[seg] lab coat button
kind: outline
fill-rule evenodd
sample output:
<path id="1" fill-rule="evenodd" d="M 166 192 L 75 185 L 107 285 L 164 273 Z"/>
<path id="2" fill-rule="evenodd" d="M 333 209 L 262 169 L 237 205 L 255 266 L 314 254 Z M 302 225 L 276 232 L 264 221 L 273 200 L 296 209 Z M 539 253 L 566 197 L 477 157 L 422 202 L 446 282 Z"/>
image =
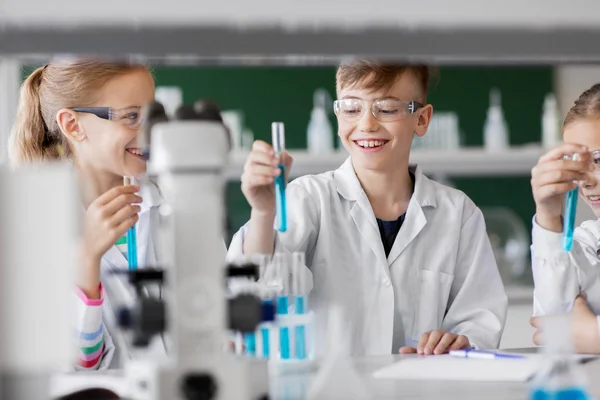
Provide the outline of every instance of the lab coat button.
<path id="1" fill-rule="evenodd" d="M 384 279 L 382 280 L 384 281 L 382 281 L 385 286 L 388 287 L 391 285 L 389 280 L 386 278 Z"/>

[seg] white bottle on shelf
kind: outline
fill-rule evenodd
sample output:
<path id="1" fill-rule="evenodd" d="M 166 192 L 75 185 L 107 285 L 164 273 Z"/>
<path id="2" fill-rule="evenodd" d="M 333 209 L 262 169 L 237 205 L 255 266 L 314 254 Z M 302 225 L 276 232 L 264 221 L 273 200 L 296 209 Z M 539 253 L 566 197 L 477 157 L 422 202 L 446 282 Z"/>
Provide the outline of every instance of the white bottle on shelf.
<path id="1" fill-rule="evenodd" d="M 485 149 L 493 151 L 504 150 L 509 147 L 509 136 L 507 124 L 505 120 L 501 104 L 501 96 L 499 91 L 497 88 L 493 88 L 490 92 L 490 105 L 488 110 L 484 128 L 484 143 Z"/>
<path id="2" fill-rule="evenodd" d="M 183 103 L 183 97 L 182 88 L 175 86 L 158 86 L 155 90 L 155 99 L 163 105 L 165 109 L 166 114 L 170 117 L 174 115 L 176 111 Z"/>
<path id="3" fill-rule="evenodd" d="M 542 118 L 542 146 L 545 148 L 552 148 L 558 145 L 561 141 L 560 136 L 561 132 L 557 99 L 553 93 L 548 93 L 545 98 L 544 102 Z"/>
<path id="4" fill-rule="evenodd" d="M 334 149 L 333 138 L 333 130 L 328 118 L 327 107 L 328 102 L 326 101 L 331 98 L 325 89 L 317 89 L 314 94 L 313 101 L 313 107 L 307 130 L 307 144 L 308 152 L 312 154 L 322 154 L 333 153 Z"/>

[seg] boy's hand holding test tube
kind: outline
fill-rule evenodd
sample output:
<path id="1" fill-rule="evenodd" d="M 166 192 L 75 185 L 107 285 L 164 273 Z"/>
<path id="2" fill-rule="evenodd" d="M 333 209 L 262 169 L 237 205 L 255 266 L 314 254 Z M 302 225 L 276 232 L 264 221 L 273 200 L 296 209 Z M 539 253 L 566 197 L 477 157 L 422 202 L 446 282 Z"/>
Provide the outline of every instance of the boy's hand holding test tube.
<path id="1" fill-rule="evenodd" d="M 597 180 L 593 173 L 594 169 L 593 158 L 587 147 L 575 144 L 564 143 L 551 150 L 541 157 L 532 171 L 531 185 L 536 206 L 536 222 L 544 229 L 555 232 L 561 232 L 565 235 L 563 244 L 565 251 L 570 251 L 575 218 L 578 185 L 594 184 Z"/>
<path id="2" fill-rule="evenodd" d="M 260 220 L 265 223 L 265 233 L 272 237 L 272 230 L 276 214 L 277 193 L 281 197 L 282 191 L 278 191 L 286 181 L 293 161 L 292 157 L 285 151 L 285 142 L 279 141 L 284 133 L 282 123 L 274 123 L 272 127 L 274 138 L 273 146 L 263 141 L 255 141 L 250 154 L 244 167 L 244 171 L 241 178 L 242 190 L 252 209 L 252 215 L 260 218 L 253 218 L 253 224 Z M 287 228 L 282 224 L 278 224 L 277 229 Z M 271 253 L 273 249 L 265 249 L 264 253 Z M 284 170 L 284 177 L 280 176 Z"/>

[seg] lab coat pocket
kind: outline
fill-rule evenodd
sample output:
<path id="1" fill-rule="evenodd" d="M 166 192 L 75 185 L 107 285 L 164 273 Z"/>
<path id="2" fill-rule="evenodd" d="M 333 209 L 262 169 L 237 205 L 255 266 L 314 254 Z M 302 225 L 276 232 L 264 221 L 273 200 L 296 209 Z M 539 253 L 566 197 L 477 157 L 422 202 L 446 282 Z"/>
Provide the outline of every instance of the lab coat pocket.
<path id="1" fill-rule="evenodd" d="M 421 270 L 420 274 L 419 291 L 416 299 L 415 308 L 415 322 L 413 332 L 413 340 L 418 341 L 423 333 L 440 328 L 446 311 L 450 291 L 454 276 L 450 274 L 438 271 Z"/>

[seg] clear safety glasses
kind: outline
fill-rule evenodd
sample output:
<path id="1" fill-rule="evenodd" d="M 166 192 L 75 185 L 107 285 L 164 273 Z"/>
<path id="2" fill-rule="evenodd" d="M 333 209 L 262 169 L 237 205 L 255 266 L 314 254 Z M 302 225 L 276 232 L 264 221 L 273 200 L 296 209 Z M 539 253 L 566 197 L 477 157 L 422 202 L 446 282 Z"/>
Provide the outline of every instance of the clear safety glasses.
<path id="1" fill-rule="evenodd" d="M 383 122 L 391 122 L 396 121 L 416 112 L 418 109 L 423 107 L 423 104 L 415 101 L 407 101 L 392 99 L 380 99 L 370 102 L 364 100 L 351 98 L 334 101 L 334 111 L 337 117 L 350 122 L 360 120 L 366 110 L 370 107 L 370 111 L 377 120 Z"/>
<path id="2" fill-rule="evenodd" d="M 110 107 L 75 107 L 70 109 L 77 112 L 94 114 L 97 117 L 108 120 L 118 122 L 125 125 L 131 129 L 138 129 L 141 123 L 141 107 L 136 106 L 120 109 L 114 109 Z"/>

